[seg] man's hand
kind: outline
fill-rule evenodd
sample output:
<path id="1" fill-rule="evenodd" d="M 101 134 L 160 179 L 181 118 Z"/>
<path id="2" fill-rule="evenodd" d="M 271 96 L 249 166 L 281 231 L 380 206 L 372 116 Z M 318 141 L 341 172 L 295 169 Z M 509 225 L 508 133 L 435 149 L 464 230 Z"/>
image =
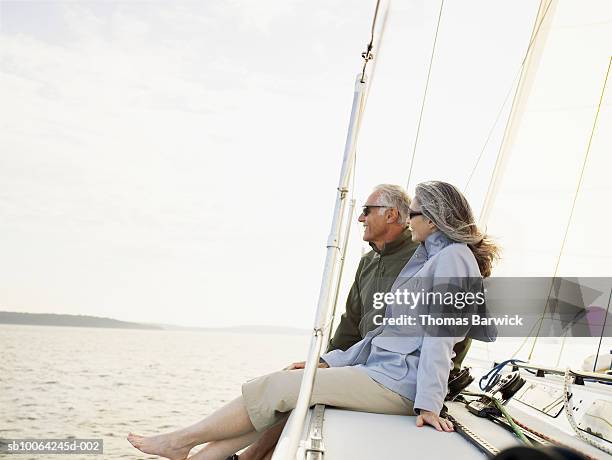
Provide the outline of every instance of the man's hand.
<path id="1" fill-rule="evenodd" d="M 454 431 L 453 424 L 448 420 L 439 416 L 436 413 L 424 410 L 420 410 L 420 415 L 417 416 L 416 423 L 417 427 L 422 427 L 426 424 L 433 426 L 436 430 L 450 432 Z"/>
<path id="2" fill-rule="evenodd" d="M 283 370 L 287 370 L 304 369 L 305 367 L 305 361 L 301 361 L 299 362 L 295 362 L 283 369 Z M 322 362 L 317 366 L 320 368 L 327 368 L 330 366 L 326 363 Z"/>

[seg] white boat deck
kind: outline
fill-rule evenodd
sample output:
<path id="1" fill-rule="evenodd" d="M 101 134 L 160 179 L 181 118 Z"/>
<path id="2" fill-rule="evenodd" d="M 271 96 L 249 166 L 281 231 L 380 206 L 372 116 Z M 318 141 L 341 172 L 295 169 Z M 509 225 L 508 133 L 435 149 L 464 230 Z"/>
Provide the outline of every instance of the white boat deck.
<path id="1" fill-rule="evenodd" d="M 486 457 L 481 451 L 457 433 L 438 432 L 432 427 L 416 427 L 415 417 L 358 412 L 326 407 L 324 419 L 323 438 L 326 460 L 363 460 L 405 458 L 412 455 L 432 459 L 482 459 Z M 523 444 L 511 432 L 487 419 L 477 417 L 468 412 L 461 403 L 449 403 L 449 411 L 458 421 L 484 437 L 488 443 L 500 450 Z M 611 460 L 611 456 L 558 429 L 514 407 L 511 414 L 521 420 L 528 421 L 529 425 L 544 432 L 567 445 L 593 458 L 604 460 Z"/>
<path id="2" fill-rule="evenodd" d="M 324 414 L 323 430 L 324 456 L 325 460 L 364 460 L 404 458 L 415 455 L 430 459 L 481 459 L 486 458 L 485 454 L 458 433 L 439 432 L 428 426 L 420 428 L 415 425 L 416 418 L 412 416 L 399 416 L 358 412 L 327 407 Z M 513 417 L 539 432 L 544 433 L 561 443 L 595 459 L 612 460 L 611 456 L 579 439 L 570 429 L 563 412 L 556 418 L 552 418 L 517 401 L 511 401 L 507 408 Z M 523 444 L 515 435 L 505 428 L 487 419 L 478 417 L 470 413 L 463 403 L 446 403 L 450 414 L 459 422 L 483 438 L 491 445 L 499 450 Z M 583 398 L 609 398 L 610 394 L 607 387 L 595 384 L 573 387 L 576 396 Z M 309 426 L 311 411 L 305 425 L 304 438 Z M 527 376 L 527 380 L 538 381 L 535 377 Z M 598 438 L 599 443 L 612 445 Z M 297 458 L 304 458 L 303 449 Z"/>
<path id="3" fill-rule="evenodd" d="M 415 425 L 415 417 L 387 415 L 348 411 L 328 408 L 325 412 L 324 435 L 325 459 L 334 460 L 343 460 L 411 458 L 448 459 L 451 451 L 456 459 L 486 458 L 476 447 L 467 442 L 457 433 L 438 432 L 431 427 L 420 428 Z M 511 441 L 512 436 L 508 433 Z"/>

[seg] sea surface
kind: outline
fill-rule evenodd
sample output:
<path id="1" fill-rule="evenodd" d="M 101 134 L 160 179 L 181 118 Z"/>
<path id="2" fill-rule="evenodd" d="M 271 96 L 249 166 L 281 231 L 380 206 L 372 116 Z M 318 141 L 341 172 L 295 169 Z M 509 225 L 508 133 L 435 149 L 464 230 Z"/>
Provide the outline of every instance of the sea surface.
<path id="1" fill-rule="evenodd" d="M 240 394 L 241 384 L 251 378 L 280 369 L 292 362 L 305 358 L 309 340 L 307 335 L 238 334 L 182 331 L 167 331 L 0 325 L 0 438 L 103 438 L 104 454 L 100 456 L 72 455 L 7 455 L 3 458 L 28 459 L 49 458 L 53 460 L 85 458 L 124 459 L 156 458 L 138 452 L 124 439 L 130 430 L 144 435 L 168 431 L 197 421 Z M 566 343 L 557 339 L 539 342 L 533 353 L 531 362 L 553 366 L 580 368 L 585 357 L 596 352 L 598 339 L 572 339 Z M 468 358 L 485 363 L 506 359 L 514 355 L 525 360 L 531 350 L 532 341 L 514 339 L 488 344 L 474 342 Z M 605 338 L 600 353 L 608 353 L 612 346 L 611 339 Z"/>
<path id="2" fill-rule="evenodd" d="M 3 457 L 21 460 L 47 458 L 55 460 L 85 458 L 119 459 L 124 458 L 156 458 L 139 453 L 125 439 L 128 431 L 149 434 L 170 430 L 197 421 L 240 394 L 241 384 L 251 378 L 283 368 L 291 362 L 304 359 L 309 342 L 308 335 L 272 335 L 169 331 L 34 326 L 0 325 L 0 438 L 103 438 L 104 454 L 99 456 L 81 455 L 7 455 Z"/>

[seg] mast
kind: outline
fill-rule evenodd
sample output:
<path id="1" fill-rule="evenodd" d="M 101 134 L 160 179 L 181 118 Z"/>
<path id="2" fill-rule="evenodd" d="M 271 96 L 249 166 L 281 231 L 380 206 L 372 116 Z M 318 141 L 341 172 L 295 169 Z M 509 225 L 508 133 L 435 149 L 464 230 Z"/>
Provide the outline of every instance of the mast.
<path id="1" fill-rule="evenodd" d="M 297 403 L 287 427 L 287 435 L 280 439 L 273 456 L 273 460 L 286 460 L 295 458 L 308 410 L 316 372 L 324 338 L 329 336 L 328 330 L 333 322 L 331 301 L 335 290 L 334 281 L 340 253 L 340 232 L 346 217 L 345 209 L 349 200 L 349 183 L 354 165 L 356 148 L 356 142 L 366 94 L 366 79 L 362 74 L 358 74 L 356 79 L 351 113 L 337 193 L 330 233 L 327 242 L 327 251 L 317 309 L 315 322 Z"/>
<path id="2" fill-rule="evenodd" d="M 348 241 L 350 222 L 345 222 L 353 215 L 354 202 L 350 197 L 349 188 L 354 172 L 357 141 L 363 113 L 367 100 L 367 91 L 369 86 L 367 68 L 368 64 L 373 58 L 374 45 L 382 40 L 389 4 L 388 0 L 377 0 L 370 33 L 370 39 L 366 49 L 362 56 L 364 60 L 363 68 L 356 78 L 355 82 L 352 106 L 339 181 L 330 232 L 327 243 L 327 251 L 314 326 L 297 402 L 283 433 L 273 454 L 272 460 L 295 460 L 304 428 L 305 421 L 310 405 L 310 401 L 323 344 L 327 347 L 335 312 L 335 308 L 343 267 L 343 261 Z M 369 73 L 370 81 L 374 74 L 375 66 Z M 382 15 L 380 23 L 376 20 Z"/>

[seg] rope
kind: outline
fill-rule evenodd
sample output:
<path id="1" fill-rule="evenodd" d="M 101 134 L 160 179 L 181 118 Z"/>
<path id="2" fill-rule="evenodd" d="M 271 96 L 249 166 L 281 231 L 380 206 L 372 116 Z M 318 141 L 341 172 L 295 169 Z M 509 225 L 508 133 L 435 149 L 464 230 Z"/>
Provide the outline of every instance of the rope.
<path id="1" fill-rule="evenodd" d="M 536 430 L 522 423 L 510 414 L 497 398 L 491 397 L 490 398 L 506 419 L 517 436 L 526 444 L 531 446 L 530 442 L 523 434 L 521 428 L 554 445 L 566 448 L 579 453 L 589 460 L 596 460 L 596 458 L 579 451 L 575 448 Z M 569 401 L 572 396 L 570 392 L 570 388 L 571 370 L 567 367 L 564 376 L 563 399 L 564 409 L 570 425 L 581 440 L 609 454 L 612 454 L 612 449 L 588 437 L 579 429 L 573 417 L 573 412 L 569 405 Z M 480 380 L 479 384 L 482 390 L 488 385 L 483 385 L 483 381 L 488 379 L 487 384 L 495 377 L 501 368 L 505 367 L 509 363 L 514 364 L 521 361 L 509 359 L 503 362 L 494 367 L 484 376 Z M 463 390 L 461 394 L 472 396 L 481 397 L 486 395 Z M 558 404 L 556 400 L 551 404 Z M 489 377 L 492 372 L 493 374 Z"/>
<path id="2" fill-rule="evenodd" d="M 569 401 L 572 396 L 570 393 L 570 385 L 571 373 L 569 368 L 566 368 L 564 379 L 564 408 L 566 416 L 570 425 L 578 437 L 579 438 L 589 444 L 611 455 L 612 455 L 612 449 L 586 436 L 578 427 L 575 421 L 572 409 L 570 408 Z"/>
<path id="3" fill-rule="evenodd" d="M 582 456 L 589 460 L 599 460 L 596 458 L 588 455 L 581 451 L 576 450 L 575 448 L 570 446 L 532 428 L 520 422 L 516 418 L 512 417 L 515 424 L 524 430 L 529 432 L 535 435 L 543 440 L 548 442 L 554 445 L 565 448 L 578 453 Z"/>
<path id="4" fill-rule="evenodd" d="M 608 79 L 612 65 L 612 57 L 611 55 L 600 97 L 592 128 L 587 147 L 581 170 L 578 183 L 574 195 L 571 210 L 565 230 L 560 250 L 557 259 L 553 276 L 553 282 L 557 275 L 561 259 L 565 246 L 576 206 L 578 195 L 580 191 L 590 152 L 592 143 L 597 125 L 598 119 L 606 88 Z M 546 304 L 540 320 L 538 329 L 528 357 L 530 360 L 534 350 L 541 328 L 544 316 L 546 313 L 553 287 L 553 283 L 551 283 Z"/>
<path id="5" fill-rule="evenodd" d="M 585 457 L 588 460 L 597 460 L 597 458 L 590 456 L 583 452 L 578 450 L 574 447 L 562 442 L 555 438 L 536 430 L 521 422 L 510 414 L 504 406 L 500 407 L 496 404 L 500 402 L 494 398 L 493 399 L 498 408 L 502 413 L 516 434 L 520 436 L 518 433 L 520 431 L 519 428 L 532 434 L 544 441 L 556 446 L 562 447 L 578 453 Z M 460 394 L 469 396 L 482 397 L 483 394 L 464 391 Z M 564 402 L 562 398 L 560 402 Z"/>
<path id="6" fill-rule="evenodd" d="M 439 29 L 441 21 L 442 13 L 445 0 L 442 0 L 440 6 L 438 18 L 431 55 L 423 97 L 417 126 L 417 130 L 413 147 L 412 155 L 408 177 L 407 190 L 409 190 L 413 168 L 419 137 L 422 121 L 427 95 L 436 47 Z"/>
<path id="7" fill-rule="evenodd" d="M 482 391 L 488 391 L 489 386 L 493 380 L 503 369 L 507 364 L 525 363 L 525 361 L 518 360 L 514 359 L 508 359 L 498 364 L 491 369 L 484 375 L 480 378 L 479 382 L 479 386 Z"/>
<path id="8" fill-rule="evenodd" d="M 530 447 L 533 447 L 533 444 L 526 437 L 520 428 L 515 424 L 513 417 L 509 414 L 505 408 L 497 398 L 491 397 L 492 400 L 497 408 L 507 420 L 515 434 L 516 434 L 523 443 Z"/>

